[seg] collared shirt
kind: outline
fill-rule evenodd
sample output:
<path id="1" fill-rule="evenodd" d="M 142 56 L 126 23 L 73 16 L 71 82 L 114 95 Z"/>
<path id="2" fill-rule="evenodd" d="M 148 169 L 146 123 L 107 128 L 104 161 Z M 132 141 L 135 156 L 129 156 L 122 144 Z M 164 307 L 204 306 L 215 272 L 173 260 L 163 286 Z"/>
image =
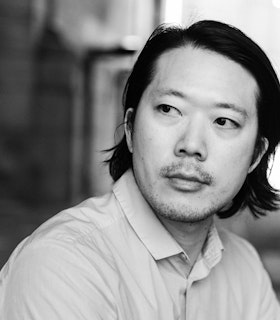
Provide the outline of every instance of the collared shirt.
<path id="1" fill-rule="evenodd" d="M 113 187 L 113 192 L 102 197 L 89 199 L 76 207 L 64 211 L 47 221 L 17 247 L 2 270 L 0 277 L 0 320 L 7 320 L 128 320 L 280 320 L 279 305 L 273 292 L 269 278 L 256 252 L 248 242 L 226 231 L 217 231 L 213 225 L 209 231 L 207 240 L 197 261 L 189 274 L 189 261 L 187 255 L 162 225 L 143 198 L 135 182 L 132 172 L 128 170 Z"/>

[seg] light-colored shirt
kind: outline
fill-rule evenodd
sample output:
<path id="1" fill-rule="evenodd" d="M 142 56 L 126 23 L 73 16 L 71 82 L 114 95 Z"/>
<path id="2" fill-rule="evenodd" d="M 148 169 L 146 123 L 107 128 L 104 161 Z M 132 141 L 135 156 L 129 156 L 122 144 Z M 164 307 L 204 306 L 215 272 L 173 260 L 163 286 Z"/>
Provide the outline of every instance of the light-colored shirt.
<path id="1" fill-rule="evenodd" d="M 280 310 L 268 276 L 262 265 L 256 252 L 248 242 L 226 231 L 217 231 L 214 225 L 210 228 L 205 245 L 190 274 L 187 255 L 162 225 L 143 198 L 135 182 L 132 172 L 128 170 L 115 184 L 111 193 L 99 198 L 92 198 L 73 208 L 64 211 L 47 221 L 17 247 L 2 270 L 0 278 L 0 320 L 114 320 L 171 320 L 175 319 L 196 320 L 280 320 Z"/>

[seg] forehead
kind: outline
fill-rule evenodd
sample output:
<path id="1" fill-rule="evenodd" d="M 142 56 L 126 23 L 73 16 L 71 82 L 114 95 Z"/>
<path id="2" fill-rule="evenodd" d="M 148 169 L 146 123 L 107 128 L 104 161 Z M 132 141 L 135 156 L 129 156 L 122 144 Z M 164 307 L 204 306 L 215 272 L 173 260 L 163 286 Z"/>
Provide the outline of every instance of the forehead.
<path id="1" fill-rule="evenodd" d="M 220 100 L 232 103 L 253 105 L 256 110 L 256 98 L 259 91 L 257 83 L 255 79 L 243 66 L 216 52 L 200 48 L 194 48 L 190 46 L 186 46 L 170 50 L 162 54 L 156 62 L 153 79 L 146 89 L 146 94 L 153 94 L 158 91 L 173 89 L 177 91 L 181 91 L 187 95 L 203 95 L 210 101 Z"/>

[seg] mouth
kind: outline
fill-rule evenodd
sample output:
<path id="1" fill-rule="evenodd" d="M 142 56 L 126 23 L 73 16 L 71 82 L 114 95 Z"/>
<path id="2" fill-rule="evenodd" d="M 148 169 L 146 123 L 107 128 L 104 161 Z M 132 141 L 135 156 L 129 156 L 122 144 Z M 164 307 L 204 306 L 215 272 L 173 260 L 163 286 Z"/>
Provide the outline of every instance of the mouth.
<path id="1" fill-rule="evenodd" d="M 196 192 L 202 190 L 205 186 L 210 184 L 209 181 L 195 174 L 178 173 L 174 173 L 166 176 L 170 185 L 175 189 L 179 191 L 188 192 Z"/>

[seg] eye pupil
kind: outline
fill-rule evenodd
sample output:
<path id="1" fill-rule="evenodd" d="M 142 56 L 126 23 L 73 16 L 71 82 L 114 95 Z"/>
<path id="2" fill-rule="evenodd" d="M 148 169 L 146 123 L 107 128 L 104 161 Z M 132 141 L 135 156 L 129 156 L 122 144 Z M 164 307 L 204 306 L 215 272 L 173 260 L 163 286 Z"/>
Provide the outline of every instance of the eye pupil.
<path id="1" fill-rule="evenodd" d="M 222 118 L 218 119 L 217 118 L 217 123 L 220 125 L 225 125 L 226 123 L 226 119 Z"/>
<path id="2" fill-rule="evenodd" d="M 163 112 L 167 113 L 170 112 L 171 107 L 167 105 L 162 105 L 161 107 Z"/>

